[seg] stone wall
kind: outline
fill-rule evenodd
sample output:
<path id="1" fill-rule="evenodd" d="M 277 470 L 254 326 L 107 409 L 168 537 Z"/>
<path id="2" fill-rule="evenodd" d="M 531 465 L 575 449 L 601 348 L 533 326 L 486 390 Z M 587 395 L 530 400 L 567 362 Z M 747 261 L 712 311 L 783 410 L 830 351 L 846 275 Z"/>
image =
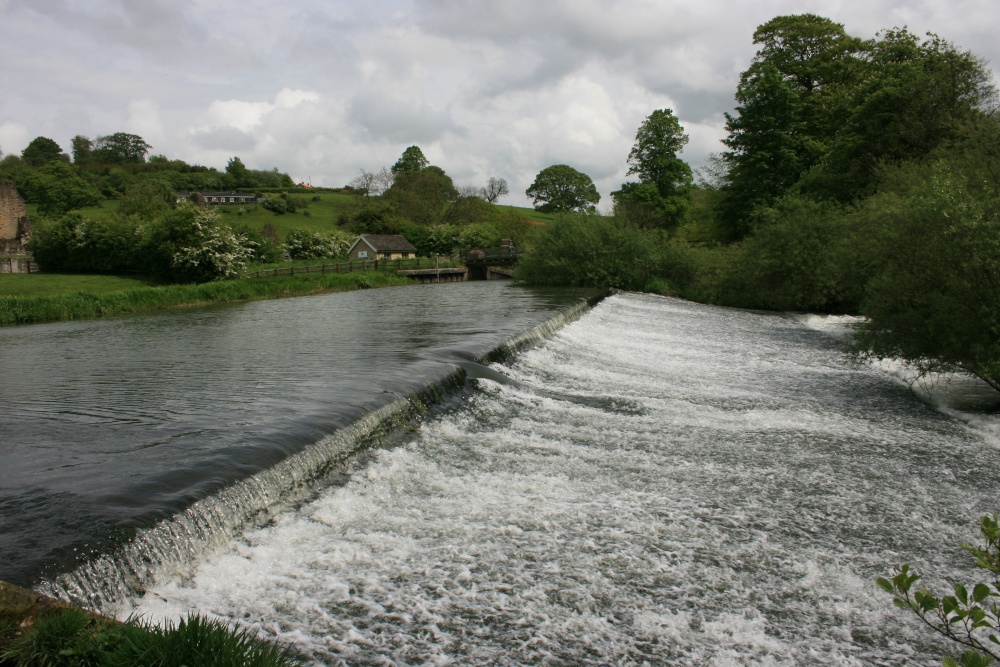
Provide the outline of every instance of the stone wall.
<path id="1" fill-rule="evenodd" d="M 0 254 L 22 254 L 26 252 L 26 246 L 31 237 L 31 229 L 24 202 L 11 181 L 0 182 Z"/>

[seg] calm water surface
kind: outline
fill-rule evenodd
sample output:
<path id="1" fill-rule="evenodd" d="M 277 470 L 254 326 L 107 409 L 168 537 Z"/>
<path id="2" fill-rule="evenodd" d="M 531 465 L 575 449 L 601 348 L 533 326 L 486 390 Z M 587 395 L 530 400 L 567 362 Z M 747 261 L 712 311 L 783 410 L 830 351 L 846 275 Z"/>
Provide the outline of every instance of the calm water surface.
<path id="1" fill-rule="evenodd" d="M 129 538 L 137 528 L 149 525 L 236 481 L 257 473 L 392 400 L 403 397 L 455 369 L 456 362 L 474 358 L 580 300 L 579 292 L 518 288 L 507 283 L 485 282 L 392 288 L 248 303 L 193 311 L 0 329 L 0 579 L 26 585 Z"/>

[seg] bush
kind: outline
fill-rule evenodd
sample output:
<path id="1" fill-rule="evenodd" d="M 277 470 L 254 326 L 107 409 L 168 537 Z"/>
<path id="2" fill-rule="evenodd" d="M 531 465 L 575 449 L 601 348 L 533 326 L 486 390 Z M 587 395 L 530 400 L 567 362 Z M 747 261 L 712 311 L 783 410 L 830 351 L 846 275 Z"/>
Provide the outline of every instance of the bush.
<path id="1" fill-rule="evenodd" d="M 642 290 L 653 275 L 656 255 L 652 238 L 636 228 L 625 225 L 616 219 L 592 214 L 565 215 L 540 232 L 535 238 L 531 249 L 520 261 L 515 270 L 515 277 L 530 283 L 539 284 L 599 287 L 610 287 L 632 290 Z"/>
<path id="2" fill-rule="evenodd" d="M 172 282 L 204 282 L 239 277 L 246 270 L 246 263 L 253 258 L 256 244 L 245 236 L 234 232 L 231 228 L 217 224 L 219 216 L 217 211 L 191 205 L 182 205 L 154 222 L 148 230 L 142 250 L 142 257 L 145 264 L 155 277 Z"/>
<path id="3" fill-rule="evenodd" d="M 286 236 L 285 249 L 291 259 L 311 259 L 332 258 L 345 256 L 352 242 L 340 234 L 323 234 L 316 232 L 310 232 L 302 230 L 293 230 Z"/>
<path id="4" fill-rule="evenodd" d="M 866 259 L 869 254 L 865 244 L 857 243 L 853 225 L 858 219 L 838 207 L 789 194 L 772 208 L 761 209 L 755 232 L 741 243 L 733 256 L 734 264 L 722 288 L 721 299 L 727 305 L 764 309 L 833 312 L 858 312 L 863 288 L 870 274 Z"/>

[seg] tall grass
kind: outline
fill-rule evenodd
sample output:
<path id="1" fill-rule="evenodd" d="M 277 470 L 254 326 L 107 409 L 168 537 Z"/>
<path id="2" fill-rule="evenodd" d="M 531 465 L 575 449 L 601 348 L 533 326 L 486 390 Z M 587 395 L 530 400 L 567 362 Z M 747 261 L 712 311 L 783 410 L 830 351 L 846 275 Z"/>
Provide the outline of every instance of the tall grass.
<path id="1" fill-rule="evenodd" d="M 19 666 L 132 667 L 138 665 L 169 667 L 225 666 L 230 667 L 282 667 L 301 664 L 288 648 L 267 642 L 253 634 L 246 628 L 231 628 L 221 621 L 195 615 L 181 621 L 175 626 L 159 627 L 135 618 L 120 624 L 108 619 L 92 617 L 81 610 L 70 608 L 49 613 L 38 618 L 33 626 L 0 647 L 0 663 Z"/>
<path id="2" fill-rule="evenodd" d="M 55 295 L 25 296 L 0 296 L 0 325 L 21 324 L 108 316 L 184 306 L 196 306 L 369 288 L 413 284 L 410 279 L 389 273 L 373 272 L 310 274 L 260 279 L 246 279 L 195 284 L 143 287 L 99 293 L 78 291 Z"/>

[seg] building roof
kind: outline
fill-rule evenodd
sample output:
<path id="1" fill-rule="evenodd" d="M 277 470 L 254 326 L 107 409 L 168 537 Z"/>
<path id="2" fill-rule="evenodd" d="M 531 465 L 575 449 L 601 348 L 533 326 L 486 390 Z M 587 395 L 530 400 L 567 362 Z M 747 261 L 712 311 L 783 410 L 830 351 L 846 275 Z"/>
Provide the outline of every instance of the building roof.
<path id="1" fill-rule="evenodd" d="M 357 239 L 348 252 L 352 252 L 359 243 L 363 242 L 376 252 L 409 252 L 416 253 L 417 249 L 402 235 L 386 235 L 364 234 Z"/>

